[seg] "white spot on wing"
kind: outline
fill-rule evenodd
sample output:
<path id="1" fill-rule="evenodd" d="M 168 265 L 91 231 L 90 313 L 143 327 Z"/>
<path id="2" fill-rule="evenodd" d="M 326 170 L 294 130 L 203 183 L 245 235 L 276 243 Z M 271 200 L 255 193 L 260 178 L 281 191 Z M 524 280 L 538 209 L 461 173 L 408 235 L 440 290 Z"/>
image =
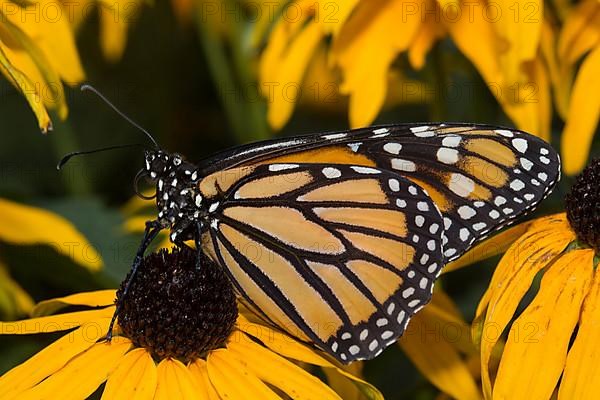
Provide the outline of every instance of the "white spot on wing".
<path id="1" fill-rule="evenodd" d="M 416 165 L 413 161 L 395 158 L 391 160 L 391 165 L 393 169 L 406 172 L 415 172 L 416 170 Z"/>
<path id="2" fill-rule="evenodd" d="M 341 176 L 341 171 L 335 168 L 329 167 L 325 167 L 327 168 L 323 168 L 322 172 L 324 176 L 330 179 L 337 178 Z"/>
<path id="3" fill-rule="evenodd" d="M 273 164 L 269 166 L 269 171 L 275 172 L 280 171 L 298 168 L 300 166 L 297 164 Z"/>
<path id="4" fill-rule="evenodd" d="M 401 149 L 402 149 L 402 145 L 399 143 L 389 142 L 391 143 L 386 143 L 383 147 L 384 151 L 385 151 L 391 154 L 398 155 Z"/>

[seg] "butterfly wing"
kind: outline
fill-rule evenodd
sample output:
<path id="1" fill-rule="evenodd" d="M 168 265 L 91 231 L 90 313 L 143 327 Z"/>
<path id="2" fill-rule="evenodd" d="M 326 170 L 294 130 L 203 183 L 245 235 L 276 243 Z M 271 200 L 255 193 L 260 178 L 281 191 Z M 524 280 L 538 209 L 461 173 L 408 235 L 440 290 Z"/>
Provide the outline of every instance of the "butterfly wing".
<path id="1" fill-rule="evenodd" d="M 445 262 L 455 260 L 477 242 L 509 224 L 518 216 L 535 207 L 551 190 L 559 178 L 560 164 L 558 154 L 542 140 L 525 132 L 487 125 L 441 124 L 426 125 L 408 124 L 282 139 L 248 145 L 231 152 L 222 153 L 218 158 L 205 163 L 208 172 L 226 169 L 234 166 L 267 163 L 333 163 L 374 167 L 399 174 L 417 184 L 427 192 L 442 212 L 446 234 L 443 245 Z"/>
<path id="2" fill-rule="evenodd" d="M 253 308 L 258 310 L 272 322 L 297 337 L 313 342 L 342 362 L 373 358 L 402 334 L 411 316 L 430 300 L 433 284 L 442 266 L 443 219 L 431 198 L 418 186 L 394 173 L 371 167 L 316 163 L 295 163 L 255 165 L 230 169 L 209 176 L 200 183 L 200 189 L 211 210 L 210 227 L 204 237 L 203 249 L 228 272 L 238 291 Z"/>

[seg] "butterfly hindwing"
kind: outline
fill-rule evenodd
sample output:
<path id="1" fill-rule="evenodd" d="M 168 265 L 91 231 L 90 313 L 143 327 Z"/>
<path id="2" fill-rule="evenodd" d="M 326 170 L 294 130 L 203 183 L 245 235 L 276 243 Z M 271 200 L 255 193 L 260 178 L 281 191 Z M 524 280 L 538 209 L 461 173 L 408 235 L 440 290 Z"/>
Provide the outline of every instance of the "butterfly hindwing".
<path id="1" fill-rule="evenodd" d="M 308 163 L 275 163 L 236 168 L 214 174 L 201 182 L 200 188 L 206 201 L 213 202 L 210 227 L 204 242 L 205 249 L 216 262 L 223 266 L 246 301 L 272 322 L 299 338 L 312 341 L 342 362 L 374 357 L 402 334 L 411 316 L 430 300 L 433 284 L 442 266 L 443 219 L 431 198 L 417 185 L 394 173 L 377 168 L 351 165 Z"/>
<path id="2" fill-rule="evenodd" d="M 220 166 L 244 163 L 248 165 L 277 162 L 298 163 L 335 163 L 367 166 L 387 170 L 399 174 L 421 186 L 437 204 L 444 217 L 444 228 L 447 232 L 444 244 L 445 262 L 450 262 L 466 252 L 473 244 L 511 223 L 515 218 L 536 206 L 550 191 L 559 178 L 560 164 L 557 153 L 541 139 L 520 131 L 484 125 L 444 124 L 419 125 L 406 124 L 284 139 L 247 146 L 228 157 L 223 157 Z"/>

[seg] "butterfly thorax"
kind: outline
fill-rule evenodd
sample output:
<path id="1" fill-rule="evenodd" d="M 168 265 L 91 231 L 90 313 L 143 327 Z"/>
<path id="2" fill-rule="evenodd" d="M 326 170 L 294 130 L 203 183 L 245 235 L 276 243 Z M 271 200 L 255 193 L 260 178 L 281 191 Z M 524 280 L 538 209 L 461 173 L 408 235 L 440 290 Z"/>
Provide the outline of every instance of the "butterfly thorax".
<path id="1" fill-rule="evenodd" d="M 179 154 L 168 154 L 162 151 L 154 151 L 145 153 L 145 169 L 156 184 L 156 200 L 158 211 L 158 221 L 161 227 L 171 229 L 170 237 L 173 242 L 177 242 L 189 239 L 192 231 L 196 228 L 196 224 L 201 223 L 207 213 L 202 202 L 202 197 L 198 189 L 198 182 L 200 178 L 196 166 L 186 161 Z"/>

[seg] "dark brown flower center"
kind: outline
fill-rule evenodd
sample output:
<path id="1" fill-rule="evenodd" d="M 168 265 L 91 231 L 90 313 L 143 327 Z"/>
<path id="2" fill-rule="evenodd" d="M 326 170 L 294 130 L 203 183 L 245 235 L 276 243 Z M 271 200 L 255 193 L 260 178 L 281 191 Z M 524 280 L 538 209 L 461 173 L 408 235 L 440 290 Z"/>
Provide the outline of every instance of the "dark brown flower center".
<path id="1" fill-rule="evenodd" d="M 593 248 L 598 253 L 600 253 L 600 159 L 594 159 L 583 171 L 577 178 L 575 184 L 572 186 L 571 191 L 566 197 L 566 210 L 568 221 L 580 240 Z"/>
<path id="2" fill-rule="evenodd" d="M 125 335 L 137 346 L 145 348 L 158 359 L 170 357 L 187 362 L 202 356 L 208 351 L 222 346 L 231 333 L 237 317 L 237 305 L 231 284 L 221 269 L 206 257 L 202 257 L 201 269 L 196 269 L 196 252 L 188 247 L 169 251 L 164 250 L 151 254 L 145 258 L 123 302 L 122 308 L 118 315 L 118 321 Z M 117 292 L 117 302 L 122 298 L 123 283 Z"/>

